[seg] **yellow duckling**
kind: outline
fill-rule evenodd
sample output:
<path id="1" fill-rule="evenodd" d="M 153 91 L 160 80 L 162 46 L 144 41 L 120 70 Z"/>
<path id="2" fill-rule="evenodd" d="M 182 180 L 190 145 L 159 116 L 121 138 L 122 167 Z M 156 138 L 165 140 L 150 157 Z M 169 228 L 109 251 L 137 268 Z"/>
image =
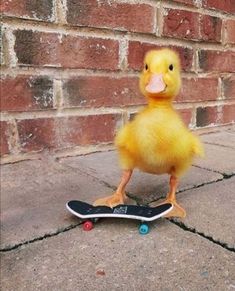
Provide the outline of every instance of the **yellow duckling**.
<path id="1" fill-rule="evenodd" d="M 123 175 L 120 183 L 116 191 L 113 195 L 99 199 L 95 203 L 95 205 L 107 205 L 113 208 L 115 205 L 125 203 L 126 198 L 125 193 L 125 188 L 132 175 L 134 168 L 138 168 L 144 172 L 156 174 L 161 174 L 168 173 L 170 176 L 170 189 L 165 202 L 170 202 L 175 206 L 168 216 L 172 216 L 185 217 L 186 213 L 184 209 L 176 203 L 176 191 L 179 179 L 190 166 L 195 155 L 203 156 L 203 148 L 198 138 L 189 131 L 172 105 L 172 101 L 179 91 L 181 86 L 180 67 L 180 61 L 178 56 L 173 50 L 165 49 L 149 51 L 146 55 L 144 61 L 144 67 L 140 77 L 140 88 L 142 92 L 148 100 L 148 105 L 141 111 L 137 114 L 133 120 L 125 125 L 118 133 L 115 140 L 115 144 L 119 153 L 120 163 L 123 170 Z"/>

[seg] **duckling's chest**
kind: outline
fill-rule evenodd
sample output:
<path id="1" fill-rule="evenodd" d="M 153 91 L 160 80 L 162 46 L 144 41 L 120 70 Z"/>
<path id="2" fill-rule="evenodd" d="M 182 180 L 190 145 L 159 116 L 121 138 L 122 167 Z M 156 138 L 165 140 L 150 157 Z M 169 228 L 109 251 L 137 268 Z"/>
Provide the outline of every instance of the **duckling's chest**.
<path id="1" fill-rule="evenodd" d="M 175 115 L 169 111 L 165 110 L 163 111 L 154 111 L 147 114 L 140 115 L 135 121 L 133 133 L 136 147 L 135 150 L 138 156 L 138 167 L 145 171 L 163 173 L 169 171 L 172 163 L 173 163 L 172 156 L 172 151 L 174 151 L 174 145 L 177 141 L 177 132 L 176 128 L 177 122 L 177 118 L 171 118 Z"/>
<path id="2" fill-rule="evenodd" d="M 180 125 L 180 121 L 178 117 L 174 111 L 167 109 L 159 109 L 157 110 L 153 110 L 145 111 L 136 118 L 133 123 L 133 133 L 137 142 L 139 145 L 143 144 L 153 146 L 156 144 L 160 144 L 164 142 L 170 142 L 170 140 L 174 139 L 177 133 L 177 129 Z"/>

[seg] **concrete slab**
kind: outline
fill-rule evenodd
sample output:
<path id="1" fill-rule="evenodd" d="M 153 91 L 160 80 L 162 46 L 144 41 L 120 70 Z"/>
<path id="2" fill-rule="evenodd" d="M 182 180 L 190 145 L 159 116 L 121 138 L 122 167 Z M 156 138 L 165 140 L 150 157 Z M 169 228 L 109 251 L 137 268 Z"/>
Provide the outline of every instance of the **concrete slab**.
<path id="1" fill-rule="evenodd" d="M 136 222 L 107 220 L 100 223 L 92 232 L 83 232 L 80 227 L 50 238 L 26 246 L 13 251 L 2 254 L 1 263 L 1 290 L 64 290 L 95 291 L 122 290 L 202 290 L 232 290 L 234 286 L 235 254 L 197 235 L 184 231 L 166 220 L 158 221 L 152 229 L 149 235 L 141 236 L 137 233 Z"/>
<path id="2" fill-rule="evenodd" d="M 214 171 L 216 171 L 227 175 L 231 175 L 235 173 L 235 149 L 216 145 L 210 144 L 205 144 L 206 157 L 203 159 L 196 161 L 194 164 L 200 167 Z"/>
<path id="3" fill-rule="evenodd" d="M 67 158 L 60 161 L 63 164 L 75 169 L 79 169 L 92 176 L 107 183 L 115 189 L 116 189 L 120 179 L 121 173 L 118 163 L 117 155 L 115 151 L 110 151 L 112 152 L 97 153 L 84 156 Z M 156 200 L 163 196 L 165 196 L 168 191 L 169 177 L 168 175 L 162 175 L 160 176 L 143 173 L 137 170 L 136 170 L 127 187 L 128 192 L 142 203 L 148 203 Z M 194 167 L 192 167 L 189 171 L 182 179 L 179 186 L 180 191 L 192 188 L 202 184 L 218 180 L 224 178 L 220 174 Z"/>
<path id="4" fill-rule="evenodd" d="M 203 233 L 207 236 L 212 238 L 217 241 L 224 243 L 230 247 L 235 249 L 235 210 L 235 197 L 234 193 L 235 185 L 235 177 L 232 178 L 223 180 L 223 181 L 204 186 L 199 188 L 184 192 L 178 195 L 178 202 L 182 204 L 187 211 L 187 215 L 183 222 L 187 227 L 195 229 L 198 232 Z"/>
<path id="5" fill-rule="evenodd" d="M 229 132 L 235 134 L 235 126 L 233 126 L 227 130 Z"/>
<path id="6" fill-rule="evenodd" d="M 205 143 L 213 144 L 228 147 L 235 148 L 235 136 L 234 132 L 228 131 L 222 131 L 224 132 L 220 132 L 203 135 L 201 136 L 201 140 Z"/>
<path id="7" fill-rule="evenodd" d="M 69 200 L 74 199 L 79 199 L 91 202 L 105 194 L 103 193 L 112 192 L 108 188 L 98 183 L 96 179 L 64 166 L 58 163 L 47 161 L 28 161 L 20 163 L 2 166 L 1 171 L 1 248 L 5 248 L 17 244 L 58 231 L 67 227 L 78 223 L 77 219 L 71 217 L 65 207 L 65 203 Z"/>

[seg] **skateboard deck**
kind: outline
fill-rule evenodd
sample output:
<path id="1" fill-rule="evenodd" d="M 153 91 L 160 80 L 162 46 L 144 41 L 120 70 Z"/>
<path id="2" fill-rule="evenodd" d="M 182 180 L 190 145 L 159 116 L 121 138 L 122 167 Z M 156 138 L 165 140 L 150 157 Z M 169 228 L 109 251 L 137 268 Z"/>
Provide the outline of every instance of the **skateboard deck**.
<path id="1" fill-rule="evenodd" d="M 141 206 L 135 205 L 119 205 L 113 208 L 105 206 L 93 206 L 90 204 L 80 201 L 76 200 L 72 200 L 67 203 L 67 209 L 73 214 L 77 216 L 82 219 L 102 218 L 109 217 L 126 218 L 139 220 L 144 221 L 152 221 L 161 217 L 167 214 L 173 208 L 172 204 L 168 203 L 164 204 L 154 207 Z"/>
<path id="2" fill-rule="evenodd" d="M 83 227 L 85 231 L 93 228 L 92 220 L 93 222 L 100 218 L 122 218 L 133 219 L 142 221 L 141 227 L 139 229 L 140 233 L 144 234 L 148 232 L 148 227 L 145 223 L 144 225 L 143 222 L 149 222 L 157 219 L 164 216 L 172 210 L 173 206 L 171 203 L 167 203 L 159 205 L 155 207 L 151 207 L 134 205 L 119 205 L 115 207 L 111 208 L 106 206 L 94 206 L 85 202 L 76 200 L 71 200 L 66 205 L 67 209 L 74 215 L 86 221 Z"/>

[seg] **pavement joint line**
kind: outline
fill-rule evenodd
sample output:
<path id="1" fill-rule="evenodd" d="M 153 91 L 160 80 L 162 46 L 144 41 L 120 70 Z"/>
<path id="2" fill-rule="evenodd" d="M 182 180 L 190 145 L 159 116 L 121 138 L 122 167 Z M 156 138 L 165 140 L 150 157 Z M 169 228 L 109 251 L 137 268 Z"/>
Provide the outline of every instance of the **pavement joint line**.
<path id="1" fill-rule="evenodd" d="M 111 185 L 108 183 L 100 179 L 95 176 L 91 175 L 93 174 L 87 173 L 87 172 L 77 168 L 75 168 L 71 166 L 64 164 L 62 165 L 70 169 L 72 169 L 76 172 L 80 173 L 92 178 L 100 184 L 112 189 L 112 190 L 116 190 L 116 187 Z M 58 162 L 57 160 L 56 162 Z"/>
<path id="2" fill-rule="evenodd" d="M 77 168 L 75 168 L 66 164 L 64 164 L 62 165 L 68 168 L 72 169 L 79 172 L 80 173 L 84 174 L 93 178 L 97 181 L 106 186 L 114 190 L 116 189 L 116 187 L 111 185 L 108 183 L 100 179 L 95 176 L 91 175 L 93 174 L 87 173 L 87 172 Z M 215 173 L 221 174 L 224 178 L 229 177 L 229 178 L 235 175 L 235 173 L 229 174 L 224 173 L 219 171 L 214 170 L 204 167 L 198 165 L 192 164 L 192 167 L 194 167 L 202 169 Z M 60 160 L 57 160 L 56 158 L 55 163 L 60 163 Z M 217 182 L 217 181 L 218 180 L 214 181 Z M 192 188 L 187 189 L 188 190 Z M 185 191 L 184 189 L 183 191 Z"/>
<path id="3" fill-rule="evenodd" d="M 224 179 L 229 179 L 233 177 L 234 175 L 235 177 L 235 173 L 229 174 L 224 173 L 222 174 Z"/>
<path id="4" fill-rule="evenodd" d="M 224 179 L 228 179 L 234 176 L 235 176 L 235 174 L 227 174 L 216 171 L 214 171 L 210 169 L 203 168 L 195 165 L 193 165 L 193 167 L 197 167 L 208 171 L 221 174 L 223 177 L 216 180 L 203 183 L 202 184 L 194 185 L 191 187 L 185 188 L 181 190 L 178 190 L 177 193 L 178 194 L 182 193 L 186 191 L 196 189 L 204 186 L 223 181 Z M 79 172 L 91 177 L 96 180 L 99 184 L 103 185 L 115 191 L 116 189 L 116 187 L 96 177 L 91 174 L 76 168 L 76 169 L 75 168 L 68 165 L 65 165 L 66 167 L 71 168 L 77 170 Z M 129 192 L 126 192 L 126 195 L 133 200 L 139 205 L 143 205 L 142 200 L 141 198 L 137 197 L 133 194 Z M 165 194 L 164 197 L 162 194 L 162 196 L 157 199 L 158 200 L 153 200 L 147 203 L 144 204 L 148 205 L 149 204 L 165 198 Z"/>
<path id="5" fill-rule="evenodd" d="M 177 221 L 174 219 L 168 219 L 168 221 L 169 221 L 185 231 L 187 231 L 198 235 L 210 241 L 215 244 L 220 246 L 225 249 L 232 252 L 235 252 L 235 247 L 231 247 L 226 243 L 216 240 L 211 236 L 205 234 L 205 233 L 198 231 L 194 228 L 187 226 L 181 221 Z"/>
<path id="6" fill-rule="evenodd" d="M 206 182 L 201 184 L 195 185 L 192 187 L 187 188 L 177 191 L 176 194 L 179 194 L 185 192 L 189 190 L 191 190 L 203 187 L 204 186 L 220 182 L 224 180 L 232 178 L 235 174 L 227 174 L 216 172 L 222 175 L 223 176 L 222 178 L 218 178 L 217 180 Z M 150 202 L 148 203 L 153 203 L 158 201 L 166 197 L 164 196 L 166 195 L 162 196 L 157 199 Z M 135 197 L 132 198 L 135 199 Z"/>
<path id="7" fill-rule="evenodd" d="M 232 177 L 233 176 L 235 175 L 230 175 L 224 176 L 224 174 L 220 173 L 218 174 L 220 174 L 224 177 L 220 178 L 219 178 L 215 180 L 206 182 L 196 185 L 195 185 L 192 187 L 186 188 L 178 191 L 177 193 L 181 193 L 189 190 L 200 188 L 204 186 L 209 185 L 211 184 L 220 182 L 224 180 L 224 179 L 228 179 Z"/>
<path id="8" fill-rule="evenodd" d="M 235 174 L 228 174 L 222 173 L 218 171 L 214 171 L 210 169 L 204 168 L 196 165 L 192 165 L 192 166 L 212 172 L 217 173 L 222 175 L 223 177 L 216 180 L 203 183 L 202 184 L 194 185 L 191 187 L 185 188 L 181 190 L 178 190 L 177 193 L 181 193 L 183 192 L 205 186 L 206 185 L 222 181 L 222 180 L 230 178 L 234 176 Z M 96 180 L 99 184 L 103 185 L 115 191 L 116 190 L 116 186 L 111 185 L 103 180 L 96 177 L 91 174 L 77 168 L 72 167 L 68 165 L 65 165 L 65 166 L 74 170 L 91 177 Z M 129 192 L 126 192 L 127 196 L 128 196 L 132 199 L 136 200 L 137 203 L 141 203 L 141 198 L 137 197 L 133 194 Z M 151 203 L 157 201 L 165 197 L 166 196 L 162 196 L 155 200 L 152 201 L 148 203 Z"/>
<path id="9" fill-rule="evenodd" d="M 209 168 L 204 167 L 197 165 L 193 165 L 194 167 L 202 169 L 215 173 L 221 174 L 224 178 L 225 179 L 230 178 L 234 176 L 235 176 L 235 172 L 234 172 L 230 174 L 226 174 L 226 173 L 215 170 L 213 170 Z"/>
<path id="10" fill-rule="evenodd" d="M 217 173 L 223 176 L 222 178 L 218 178 L 217 180 L 201 183 L 203 184 L 194 185 L 191 187 L 185 188 L 181 190 L 178 190 L 177 193 L 178 194 L 182 193 L 186 191 L 195 189 L 208 185 L 219 182 L 223 181 L 224 179 L 228 179 L 234 176 L 235 176 L 235 173 L 230 174 L 226 174 L 221 172 L 205 168 L 195 165 L 191 165 L 194 167 L 195 167 L 209 171 L 215 173 Z M 91 177 L 96 180 L 99 184 L 103 185 L 115 191 L 116 189 L 116 187 L 96 177 L 91 174 L 77 168 L 72 167 L 68 165 L 65 165 L 65 167 L 71 168 L 74 170 L 76 170 L 81 173 Z M 142 200 L 141 198 L 137 197 L 133 194 L 129 192 L 126 192 L 126 195 L 130 198 L 134 200 L 139 205 L 143 205 Z M 165 198 L 165 194 L 164 197 L 162 194 L 162 196 L 155 200 L 153 200 L 147 203 L 145 203 L 146 205 L 160 200 Z"/>
<path id="11" fill-rule="evenodd" d="M 213 142 L 205 142 L 205 141 L 202 143 L 206 144 L 220 146 L 220 147 L 234 149 L 234 146 L 224 145 Z"/>
<path id="12" fill-rule="evenodd" d="M 15 250 L 23 246 L 26 246 L 36 242 L 41 241 L 48 238 L 56 236 L 62 233 L 64 233 L 71 230 L 72 229 L 74 229 L 83 223 L 81 222 L 77 223 L 73 225 L 70 225 L 62 229 L 57 230 L 57 231 L 52 233 L 48 233 L 42 236 L 34 238 L 30 240 L 17 244 L 16 244 L 12 246 L 8 246 L 4 248 L 0 249 L 0 253 L 3 253 Z"/>
<path id="13" fill-rule="evenodd" d="M 202 183 L 197 185 L 193 185 L 192 187 L 185 188 L 177 191 L 176 194 L 179 194 L 187 191 L 190 190 L 196 189 L 204 186 L 219 182 L 223 181 L 224 179 L 228 179 L 234 176 L 235 174 L 233 176 L 233 174 L 231 175 L 223 175 L 223 177 L 216 180 L 211 181 Z M 165 194 L 163 197 L 163 195 L 161 196 L 155 200 L 148 202 L 148 204 L 156 202 L 164 198 L 165 198 Z M 140 198 L 135 196 L 131 194 L 129 194 L 127 195 L 131 197 L 130 198 L 140 201 L 142 200 Z"/>

